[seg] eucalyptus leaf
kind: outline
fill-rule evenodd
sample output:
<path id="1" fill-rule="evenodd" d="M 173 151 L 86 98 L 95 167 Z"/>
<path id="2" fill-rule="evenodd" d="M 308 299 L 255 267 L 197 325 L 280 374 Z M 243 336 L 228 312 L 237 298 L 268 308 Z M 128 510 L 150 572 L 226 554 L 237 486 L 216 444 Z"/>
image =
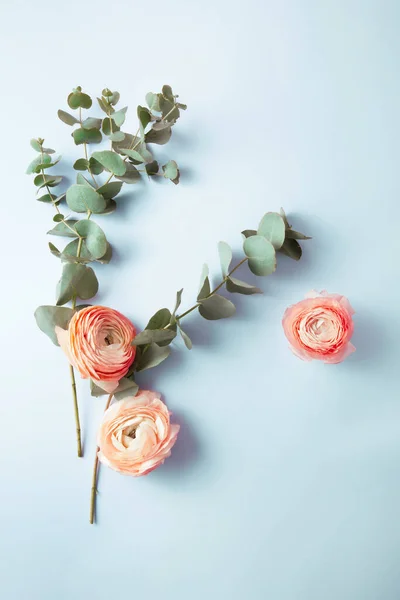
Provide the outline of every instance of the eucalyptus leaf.
<path id="1" fill-rule="evenodd" d="M 94 152 L 92 156 L 96 160 L 108 171 L 116 175 L 121 176 L 125 174 L 126 170 L 126 165 L 119 155 L 113 151 L 107 150 L 98 152 Z"/>
<path id="2" fill-rule="evenodd" d="M 49 194 L 47 193 L 37 198 L 37 200 L 42 202 L 49 203 L 58 204 L 62 200 L 65 195 L 65 194 L 62 195 L 58 197 L 54 194 Z"/>
<path id="3" fill-rule="evenodd" d="M 233 277 L 229 277 L 226 283 L 226 289 L 231 293 L 237 293 L 245 295 L 262 294 L 262 290 L 243 281 L 237 279 Z"/>
<path id="4" fill-rule="evenodd" d="M 102 136 L 101 132 L 97 129 L 90 129 L 78 128 L 73 131 L 72 136 L 76 145 L 81 145 L 85 143 L 88 144 L 96 144 L 102 142 Z"/>
<path id="5" fill-rule="evenodd" d="M 197 301 L 198 301 L 208 296 L 209 296 L 211 290 L 210 283 L 208 275 L 209 275 L 209 269 L 207 264 L 204 264 L 202 268 L 199 287 L 199 292 L 197 297 Z"/>
<path id="6" fill-rule="evenodd" d="M 146 107 L 138 106 L 137 109 L 137 113 L 139 120 L 140 124 L 144 130 L 148 124 L 151 120 L 152 116 L 150 112 Z"/>
<path id="7" fill-rule="evenodd" d="M 302 255 L 302 249 L 299 243 L 294 239 L 286 239 L 279 251 L 280 252 L 293 259 L 299 261 Z"/>
<path id="8" fill-rule="evenodd" d="M 64 329 L 68 329 L 68 324 L 74 313 L 72 309 L 66 307 L 52 306 L 39 306 L 36 310 L 34 314 L 38 326 L 51 340 L 55 345 L 59 346 L 59 345 L 55 331 L 55 327 L 58 326 Z"/>
<path id="9" fill-rule="evenodd" d="M 244 237 L 245 238 L 246 238 L 257 235 L 257 231 L 256 230 L 252 230 L 248 229 L 241 232 Z"/>
<path id="10" fill-rule="evenodd" d="M 42 147 L 42 152 L 45 153 L 50 154 L 54 154 L 55 152 L 55 150 L 51 148 L 48 148 Z"/>
<path id="11" fill-rule="evenodd" d="M 85 239 L 87 248 L 89 252 L 94 259 L 99 259 L 106 253 L 107 247 L 107 242 L 106 237 L 102 229 L 93 221 L 88 219 L 78 221 L 75 225 L 75 228 L 79 235 Z"/>
<path id="12" fill-rule="evenodd" d="M 230 245 L 223 241 L 220 241 L 218 245 L 218 250 L 219 254 L 222 273 L 223 277 L 226 277 L 229 271 L 229 267 L 231 263 L 232 259 L 232 251 Z"/>
<path id="13" fill-rule="evenodd" d="M 158 120 L 153 124 L 152 129 L 154 131 L 161 131 L 165 129 L 171 129 L 171 125 L 169 122 L 161 121 L 163 120 Z"/>
<path id="14" fill-rule="evenodd" d="M 100 194 L 107 200 L 111 199 L 117 196 L 121 190 L 122 186 L 123 186 L 123 182 L 119 181 L 121 182 L 113 182 L 105 184 L 98 188 L 96 191 Z"/>
<path id="15" fill-rule="evenodd" d="M 259 235 L 249 237 L 245 240 L 243 245 L 245 253 L 248 258 L 248 264 L 251 271 L 258 276 L 264 276 L 269 275 L 275 271 L 276 267 L 276 255 L 274 247 L 267 239 Z"/>
<path id="16" fill-rule="evenodd" d="M 110 97 L 109 96 L 109 101 L 112 105 L 116 105 L 119 101 L 120 99 L 120 95 L 118 91 L 114 91 Z"/>
<path id="17" fill-rule="evenodd" d="M 128 108 L 129 107 L 125 107 L 117 111 L 112 114 L 112 118 L 118 127 L 122 126 L 125 121 L 126 115 Z"/>
<path id="18" fill-rule="evenodd" d="M 108 114 L 109 110 L 108 105 L 104 100 L 103 98 L 97 98 L 99 106 L 100 106 L 101 110 L 107 114 Z"/>
<path id="19" fill-rule="evenodd" d="M 156 175 L 158 173 L 159 169 L 159 165 L 157 161 L 156 160 L 145 165 L 145 168 L 147 175 L 152 176 Z"/>
<path id="20" fill-rule="evenodd" d="M 93 257 L 90 253 L 87 248 L 85 239 L 81 241 L 76 239 L 67 244 L 60 256 L 60 257 L 63 262 L 74 263 L 79 263 L 83 264 L 91 262 L 95 259 Z M 79 257 L 78 254 L 78 249 L 79 251 Z"/>
<path id="21" fill-rule="evenodd" d="M 30 174 L 37 173 L 37 169 L 41 166 L 45 166 L 46 164 L 50 165 L 52 161 L 51 156 L 47 154 L 43 154 L 43 156 L 40 154 L 33 159 L 26 170 L 26 174 Z"/>
<path id="22" fill-rule="evenodd" d="M 82 299 L 89 299 L 96 295 L 98 288 L 98 282 L 95 274 L 92 268 L 81 264 L 73 263 L 69 264 L 64 264 L 62 275 L 57 285 L 57 300 L 56 302 L 57 306 L 63 305 L 70 300 L 76 295 Z"/>
<path id="23" fill-rule="evenodd" d="M 109 139 L 113 142 L 120 142 L 124 140 L 125 138 L 125 133 L 124 133 L 121 131 L 116 131 L 116 132 L 109 135 Z"/>
<path id="24" fill-rule="evenodd" d="M 112 143 L 112 147 L 114 151 L 120 154 L 121 154 L 120 148 L 132 148 L 138 146 L 141 142 L 140 138 L 136 137 L 131 134 L 124 132 L 120 132 L 125 134 L 124 135 L 124 139 L 122 142 L 118 142 L 114 140 Z"/>
<path id="25" fill-rule="evenodd" d="M 235 306 L 232 302 L 224 297 L 217 294 L 213 294 L 213 295 L 201 301 L 201 303 L 199 306 L 199 312 L 204 319 L 211 320 L 218 320 L 223 318 L 227 318 L 233 315 L 236 311 Z"/>
<path id="26" fill-rule="evenodd" d="M 175 99 L 171 86 L 167 85 L 164 85 L 162 88 L 162 94 L 164 97 L 165 98 L 170 101 L 174 103 Z"/>
<path id="27" fill-rule="evenodd" d="M 132 397 L 136 396 L 137 392 L 139 391 L 139 387 L 137 383 L 131 379 L 127 378 L 122 378 L 119 382 L 118 388 L 114 391 L 114 396 L 118 402 L 119 401 L 128 397 Z"/>
<path id="28" fill-rule="evenodd" d="M 286 239 L 303 240 L 308 240 L 312 239 L 312 238 L 303 234 L 292 229 L 287 229 L 289 230 L 286 230 Z"/>
<path id="29" fill-rule="evenodd" d="M 130 149 L 126 149 L 120 148 L 120 153 L 131 158 L 137 162 L 142 163 L 146 162 L 145 158 L 141 155 L 138 151 Z"/>
<path id="30" fill-rule="evenodd" d="M 62 181 L 62 177 L 60 176 L 47 175 L 39 174 L 34 179 L 34 183 L 38 188 L 38 190 L 44 187 L 54 187 L 58 185 Z"/>
<path id="31" fill-rule="evenodd" d="M 134 339 L 132 344 L 136 346 L 145 345 L 153 343 L 167 342 L 168 343 L 172 341 L 176 337 L 176 333 L 172 330 L 160 329 L 150 329 L 140 332 Z"/>
<path id="32" fill-rule="evenodd" d="M 39 152 L 43 151 L 42 150 L 42 146 L 39 142 L 39 141 L 35 139 L 31 139 L 30 142 L 31 147 L 36 151 Z"/>
<path id="33" fill-rule="evenodd" d="M 70 209 L 78 213 L 90 211 L 94 213 L 101 213 L 106 207 L 106 200 L 92 188 L 86 185 L 74 184 L 67 190 L 66 199 L 67 203 Z"/>
<path id="34" fill-rule="evenodd" d="M 283 219 L 281 215 L 277 213 L 273 212 L 268 212 L 262 218 L 258 228 L 258 234 L 266 238 L 273 245 L 275 249 L 279 249 L 282 245 L 285 239 L 285 224 Z"/>
<path id="35" fill-rule="evenodd" d="M 48 169 L 55 166 L 60 161 L 61 157 L 59 157 L 49 162 L 40 162 L 37 166 L 35 171 L 36 173 L 40 173 L 43 170 Z M 47 156 L 49 155 L 44 155 Z"/>
<path id="36" fill-rule="evenodd" d="M 77 222 L 76 220 L 72 219 L 64 222 L 59 223 L 52 229 L 47 232 L 47 234 L 56 236 L 76 238 L 80 235 L 75 231 L 73 231 L 74 227 Z"/>
<path id="37" fill-rule="evenodd" d="M 180 112 L 178 108 L 174 102 L 163 97 L 160 100 L 161 110 L 163 119 L 169 121 L 172 125 L 180 116 Z"/>
<path id="38" fill-rule="evenodd" d="M 170 125 L 169 127 L 160 129 L 155 129 L 154 127 L 148 131 L 145 135 L 145 142 L 151 144 L 165 145 L 170 139 L 172 134 L 172 131 Z"/>
<path id="39" fill-rule="evenodd" d="M 89 161 L 83 158 L 79 158 L 81 159 L 77 159 L 73 165 L 73 168 L 76 170 L 80 171 L 84 171 L 88 170 L 89 166 Z"/>
<path id="40" fill-rule="evenodd" d="M 178 184 L 179 183 L 180 173 L 177 164 L 174 160 L 171 160 L 162 167 L 164 173 L 164 177 L 171 180 L 174 184 Z"/>
<path id="41" fill-rule="evenodd" d="M 161 112 L 159 97 L 161 95 L 150 92 L 146 95 L 146 101 L 150 109 L 156 112 Z"/>
<path id="42" fill-rule="evenodd" d="M 111 199 L 109 200 L 107 200 L 107 204 L 106 208 L 99 214 L 106 215 L 115 212 L 117 205 L 115 201 L 116 200 Z"/>
<path id="43" fill-rule="evenodd" d="M 161 347 L 154 343 L 152 343 L 142 354 L 136 370 L 141 371 L 152 368 L 158 365 L 162 362 L 168 357 L 170 353 L 170 349 L 167 345 L 166 347 Z"/>
<path id="44" fill-rule="evenodd" d="M 72 115 L 62 110 L 58 110 L 58 116 L 62 122 L 63 121 L 66 124 L 72 126 L 75 124 L 79 123 L 79 120 L 77 119 Z"/>
<path id="45" fill-rule="evenodd" d="M 172 314 L 173 314 L 174 317 L 176 313 L 181 304 L 182 295 L 183 291 L 183 288 L 177 292 L 176 298 L 176 302 L 174 310 Z"/>
<path id="46" fill-rule="evenodd" d="M 193 346 L 192 342 L 189 336 L 179 327 L 179 331 L 182 338 L 184 342 L 187 349 L 191 350 Z"/>
<path id="47" fill-rule="evenodd" d="M 112 249 L 111 245 L 107 242 L 107 248 L 105 254 L 101 257 L 97 259 L 97 263 L 98 262 L 102 264 L 107 264 L 111 261 L 112 257 Z"/>
<path id="48" fill-rule="evenodd" d="M 126 171 L 124 175 L 116 178 L 120 180 L 121 181 L 130 184 L 137 183 L 141 178 L 141 176 L 139 172 L 134 165 L 127 161 L 126 166 Z"/>
<path id="49" fill-rule="evenodd" d="M 77 184 L 86 186 L 87 187 L 93 190 L 95 189 L 93 185 L 81 174 L 83 173 L 78 173 L 77 176 Z"/>
<path id="50" fill-rule="evenodd" d="M 168 308 L 162 308 L 155 313 L 151 318 L 148 323 L 145 329 L 147 330 L 162 329 L 167 326 L 170 322 L 172 314 Z"/>
<path id="51" fill-rule="evenodd" d="M 92 157 L 90 157 L 89 162 L 89 170 L 93 175 L 97 175 L 101 174 L 104 170 L 103 166 L 96 160 Z"/>
<path id="52" fill-rule="evenodd" d="M 88 109 L 92 106 L 92 101 L 89 95 L 84 93 L 80 91 L 76 91 L 69 94 L 67 101 L 70 108 L 75 109 L 79 108 L 79 107 L 83 108 Z"/>
<path id="53" fill-rule="evenodd" d="M 290 224 L 289 224 L 287 219 L 286 214 L 283 208 L 280 209 L 280 214 L 285 224 L 286 229 L 290 229 L 291 228 Z"/>
<path id="54" fill-rule="evenodd" d="M 98 118 L 88 117 L 82 123 L 82 127 L 87 130 L 96 129 L 101 129 L 102 119 Z"/>
<path id="55" fill-rule="evenodd" d="M 60 213 L 54 214 L 53 221 L 57 223 L 64 221 L 64 215 Z"/>
<path id="56" fill-rule="evenodd" d="M 104 389 L 100 387 L 92 380 L 90 380 L 90 388 L 91 396 L 94 397 L 100 397 L 109 394 Z"/>
<path id="57" fill-rule="evenodd" d="M 112 118 L 108 117 L 107 117 L 103 119 L 102 124 L 102 130 L 105 135 L 108 136 L 114 133 L 119 131 L 119 128 Z M 113 116 L 112 114 L 111 117 Z"/>

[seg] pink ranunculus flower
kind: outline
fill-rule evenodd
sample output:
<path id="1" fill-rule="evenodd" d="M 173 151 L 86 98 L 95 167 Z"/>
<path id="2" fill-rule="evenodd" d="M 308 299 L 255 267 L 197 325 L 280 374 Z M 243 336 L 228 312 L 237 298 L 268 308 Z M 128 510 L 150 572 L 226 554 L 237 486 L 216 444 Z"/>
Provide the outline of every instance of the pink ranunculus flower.
<path id="1" fill-rule="evenodd" d="M 160 395 L 155 392 L 142 390 L 134 397 L 128 397 L 111 405 L 106 411 L 98 433 L 99 459 L 102 463 L 123 474 L 137 477 L 145 475 L 160 466 L 171 453 L 171 449 L 176 441 L 180 425 L 170 423 L 170 414 L 166 406 L 160 399 Z"/>
<path id="2" fill-rule="evenodd" d="M 66 330 L 56 325 L 55 330 L 58 341 L 70 362 L 79 372 L 83 379 L 90 378 L 100 387 L 110 394 L 118 387 L 119 380 L 126 375 L 135 357 L 136 347 L 131 345 L 136 334 L 136 330 L 132 323 L 124 315 L 113 309 L 102 306 L 89 306 L 80 310 L 74 314 Z"/>
<path id="3" fill-rule="evenodd" d="M 352 318 L 354 311 L 346 297 L 336 294 L 330 294 L 325 291 L 320 293 L 313 291 L 306 295 L 305 299 L 290 307 L 286 311 L 283 318 L 283 328 L 292 350 L 298 357 L 304 360 L 320 360 L 332 364 L 341 362 L 350 354 L 355 351 L 355 347 L 349 342 L 353 334 L 354 324 Z"/>

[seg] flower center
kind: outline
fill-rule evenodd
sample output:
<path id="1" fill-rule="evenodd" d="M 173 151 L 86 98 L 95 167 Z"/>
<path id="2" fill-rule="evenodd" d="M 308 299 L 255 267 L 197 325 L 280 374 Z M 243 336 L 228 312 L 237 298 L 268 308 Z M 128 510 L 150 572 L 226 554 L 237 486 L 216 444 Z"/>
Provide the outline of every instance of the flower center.
<path id="1" fill-rule="evenodd" d="M 109 333 L 105 336 L 104 340 L 107 346 L 111 345 L 113 342 L 113 338 L 111 333 Z"/>

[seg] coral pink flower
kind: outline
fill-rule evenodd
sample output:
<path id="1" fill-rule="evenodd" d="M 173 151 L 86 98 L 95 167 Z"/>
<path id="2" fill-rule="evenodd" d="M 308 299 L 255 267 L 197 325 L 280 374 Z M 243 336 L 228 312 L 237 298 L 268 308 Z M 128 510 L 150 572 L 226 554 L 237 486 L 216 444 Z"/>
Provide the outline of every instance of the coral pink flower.
<path id="1" fill-rule="evenodd" d="M 305 299 L 287 309 L 283 318 L 283 328 L 292 350 L 298 357 L 304 360 L 321 360 L 327 363 L 338 363 L 342 361 L 350 354 L 355 351 L 355 347 L 350 343 L 354 327 L 352 316 L 355 313 L 346 297 L 336 294 L 330 294 L 325 291 L 320 293 L 313 291 L 308 294 Z"/>
<path id="2" fill-rule="evenodd" d="M 110 394 L 118 387 L 119 380 L 126 375 L 135 357 L 136 347 L 131 345 L 136 333 L 135 327 L 125 316 L 113 309 L 101 306 L 89 306 L 75 313 L 69 323 L 67 331 L 56 325 L 55 329 L 58 341 L 71 363 L 79 372 L 83 378 L 91 378 L 100 387 Z"/>
<path id="3" fill-rule="evenodd" d="M 135 397 L 128 397 L 111 405 L 106 411 L 98 434 L 99 460 L 116 471 L 126 475 L 135 476 L 145 475 L 162 464 L 166 458 L 170 456 L 172 448 L 176 441 L 180 426 L 176 424 L 170 424 L 170 414 L 166 406 L 160 399 L 160 394 L 150 391 L 139 391 Z"/>

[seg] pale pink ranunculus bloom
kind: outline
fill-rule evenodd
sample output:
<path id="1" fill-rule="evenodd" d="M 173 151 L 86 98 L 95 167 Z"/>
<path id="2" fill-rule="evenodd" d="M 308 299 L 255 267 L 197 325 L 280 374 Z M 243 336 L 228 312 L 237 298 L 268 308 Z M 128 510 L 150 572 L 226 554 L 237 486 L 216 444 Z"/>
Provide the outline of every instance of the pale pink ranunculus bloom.
<path id="1" fill-rule="evenodd" d="M 135 397 L 128 397 L 116 402 L 106 410 L 98 433 L 99 459 L 102 463 L 123 474 L 135 477 L 145 475 L 160 466 L 171 453 L 171 449 L 176 441 L 180 426 L 170 423 L 170 414 L 166 406 L 160 399 L 160 394 L 152 391 L 141 390 Z"/>
<path id="2" fill-rule="evenodd" d="M 136 347 L 131 345 L 136 334 L 136 330 L 132 323 L 124 315 L 113 309 L 102 306 L 89 306 L 76 312 L 69 323 L 67 331 L 56 325 L 55 330 L 58 341 L 70 362 L 79 372 L 83 379 L 90 378 L 100 387 L 110 394 L 118 387 L 119 380 L 126 375 L 135 357 Z"/>
<path id="3" fill-rule="evenodd" d="M 347 298 L 338 294 L 330 294 L 325 291 L 319 292 L 313 291 L 308 293 L 305 299 L 290 307 L 286 310 L 282 321 L 285 334 L 295 355 L 304 360 L 319 360 L 333 364 L 341 362 L 350 354 L 355 351 L 355 347 L 350 343 L 354 328 L 352 317 L 354 312 Z"/>

